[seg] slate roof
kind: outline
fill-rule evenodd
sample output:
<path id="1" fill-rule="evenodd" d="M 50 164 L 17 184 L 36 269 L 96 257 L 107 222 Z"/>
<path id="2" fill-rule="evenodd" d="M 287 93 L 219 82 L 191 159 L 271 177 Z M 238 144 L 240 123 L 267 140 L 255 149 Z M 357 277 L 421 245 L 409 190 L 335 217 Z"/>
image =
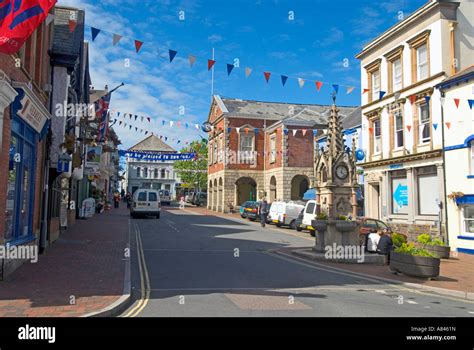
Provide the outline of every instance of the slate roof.
<path id="1" fill-rule="evenodd" d="M 154 135 L 151 135 L 146 138 L 135 145 L 129 148 L 128 150 L 133 151 L 139 151 L 160 152 L 176 152 L 176 150 L 171 147 L 164 142 L 158 137 Z"/>
<path id="2" fill-rule="evenodd" d="M 224 113 L 226 117 L 239 117 L 259 119 L 265 119 L 269 121 L 281 122 L 286 125 L 305 126 L 311 127 L 318 126 L 326 126 L 330 115 L 331 105 L 306 104 L 302 104 L 245 100 L 221 97 L 216 100 L 221 100 L 225 107 Z M 354 106 L 338 106 L 339 110 L 339 114 L 343 119 L 343 127 L 350 128 L 361 124 L 361 116 L 360 107 Z M 294 114 L 289 114 L 291 109 Z M 346 126 L 344 120 L 347 120 Z"/>

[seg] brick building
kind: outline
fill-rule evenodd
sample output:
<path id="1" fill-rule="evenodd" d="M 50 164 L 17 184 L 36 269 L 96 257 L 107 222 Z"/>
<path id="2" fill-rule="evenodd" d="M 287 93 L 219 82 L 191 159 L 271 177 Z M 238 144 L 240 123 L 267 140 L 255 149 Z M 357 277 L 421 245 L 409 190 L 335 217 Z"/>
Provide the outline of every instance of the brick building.
<path id="1" fill-rule="evenodd" d="M 282 200 L 300 200 L 306 191 L 314 185 L 314 139 L 323 133 L 323 129 L 327 128 L 327 121 L 330 114 L 330 106 L 266 102 L 225 98 L 215 95 L 213 99 L 208 120 L 211 126 L 208 147 L 208 208 L 217 211 L 227 211 L 230 205 L 237 206 L 248 200 L 256 200 L 265 195 L 269 201 Z M 356 110 L 356 107 L 340 107 L 340 114 L 343 119 Z"/>
<path id="2" fill-rule="evenodd" d="M 0 54 L 0 168 L 4 170 L 0 172 L 0 244 L 21 245 L 36 245 L 40 237 L 43 208 L 46 143 L 45 139 L 51 119 L 49 110 L 50 68 L 48 52 L 50 48 L 53 31 L 51 23 L 43 22 L 15 55 Z M 0 256 L 0 279 L 4 278 L 21 264 L 21 260 L 3 260 Z"/>

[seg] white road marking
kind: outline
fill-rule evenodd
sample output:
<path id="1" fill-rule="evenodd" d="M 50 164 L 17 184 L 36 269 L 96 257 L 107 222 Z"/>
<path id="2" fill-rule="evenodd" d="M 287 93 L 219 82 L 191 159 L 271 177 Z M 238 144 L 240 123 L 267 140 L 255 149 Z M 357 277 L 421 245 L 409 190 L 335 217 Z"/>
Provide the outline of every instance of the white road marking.
<path id="1" fill-rule="evenodd" d="M 417 302 L 410 300 L 405 301 L 409 304 L 419 304 Z"/>

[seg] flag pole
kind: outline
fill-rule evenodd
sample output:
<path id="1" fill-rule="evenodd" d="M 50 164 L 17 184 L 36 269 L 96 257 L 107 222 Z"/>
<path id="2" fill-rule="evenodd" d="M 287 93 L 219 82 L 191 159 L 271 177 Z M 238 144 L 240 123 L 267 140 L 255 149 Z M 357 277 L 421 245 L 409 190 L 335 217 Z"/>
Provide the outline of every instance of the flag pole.
<path id="1" fill-rule="evenodd" d="M 214 93 L 214 65 L 212 66 L 211 81 L 211 103 Z M 212 59 L 214 62 L 215 58 L 215 50 L 213 46 L 212 51 Z"/>

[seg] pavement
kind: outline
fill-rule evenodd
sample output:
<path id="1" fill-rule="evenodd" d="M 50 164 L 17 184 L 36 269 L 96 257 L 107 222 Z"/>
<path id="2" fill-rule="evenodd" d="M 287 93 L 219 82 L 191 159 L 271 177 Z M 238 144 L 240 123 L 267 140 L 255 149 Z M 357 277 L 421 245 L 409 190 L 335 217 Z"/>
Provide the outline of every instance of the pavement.
<path id="1" fill-rule="evenodd" d="M 37 263 L 25 263 L 4 281 L 0 281 L 0 317 L 64 317 L 109 316 L 120 313 L 130 300 L 130 260 L 126 250 L 129 246 L 129 216 L 125 204 L 121 203 L 121 209 L 111 209 L 86 220 L 77 220 L 76 224 L 60 235 L 60 238 L 46 249 L 44 254 L 40 255 Z"/>
<path id="2" fill-rule="evenodd" d="M 122 313 L 121 317 L 242 317 L 289 316 L 312 317 L 369 316 L 392 317 L 474 317 L 474 302 L 464 298 L 436 293 L 355 273 L 326 266 L 318 266 L 309 261 L 291 255 L 285 256 L 279 253 L 294 249 L 309 249 L 315 241 L 307 234 L 269 226 L 261 228 L 259 224 L 240 219 L 234 215 L 212 213 L 203 208 L 187 208 L 182 210 L 172 207 L 164 207 L 160 219 L 137 219 L 132 221 L 132 302 L 130 307 Z"/>

